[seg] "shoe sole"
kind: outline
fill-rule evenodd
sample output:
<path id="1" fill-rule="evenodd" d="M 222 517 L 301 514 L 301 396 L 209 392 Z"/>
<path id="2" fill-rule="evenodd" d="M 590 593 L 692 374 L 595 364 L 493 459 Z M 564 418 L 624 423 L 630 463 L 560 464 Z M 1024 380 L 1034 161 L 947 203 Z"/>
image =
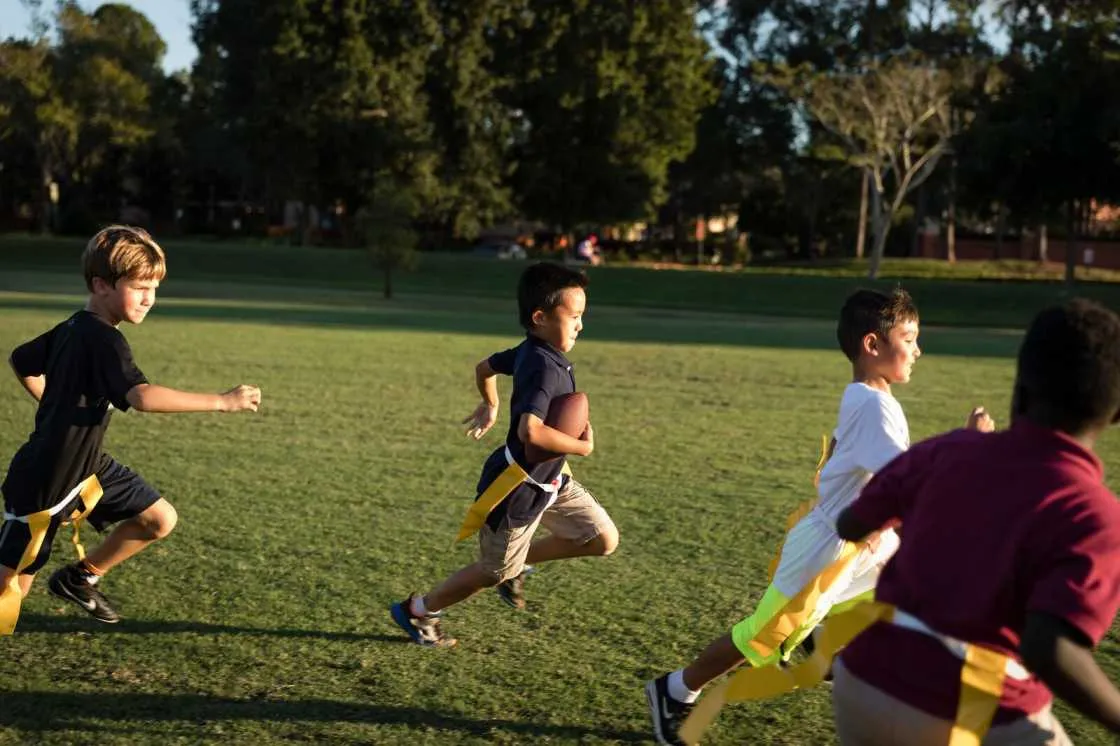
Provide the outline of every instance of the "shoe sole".
<path id="1" fill-rule="evenodd" d="M 117 624 L 120 620 L 119 616 L 113 619 L 107 619 L 97 615 L 63 585 L 52 580 L 48 584 L 48 591 L 53 595 L 63 600 L 69 601 L 75 604 L 84 611 L 92 618 L 100 622 L 107 624 Z"/>
<path id="2" fill-rule="evenodd" d="M 526 604 L 523 600 L 519 606 L 511 595 L 503 593 L 499 590 L 497 594 L 500 600 L 505 604 L 515 610 L 522 611 L 526 609 Z"/>
<path id="3" fill-rule="evenodd" d="M 453 639 L 448 639 L 444 645 L 425 642 L 420 636 L 419 632 L 411 622 L 411 618 L 405 608 L 403 603 L 394 603 L 390 608 L 391 617 L 401 630 L 405 632 L 413 643 L 425 648 L 449 648 L 457 646 L 457 640 Z"/>
<path id="4" fill-rule="evenodd" d="M 391 616 L 393 620 L 408 636 L 412 642 L 421 646 L 425 646 L 420 637 L 418 632 L 412 624 L 409 616 L 401 603 L 395 603 L 390 606 Z"/>
<path id="5" fill-rule="evenodd" d="M 672 746 L 672 743 L 666 739 L 663 733 L 660 722 L 660 715 L 658 705 L 658 696 L 656 686 L 656 680 L 646 682 L 644 689 L 647 702 L 647 706 L 651 719 L 655 738 L 655 742 L 664 746 Z"/>

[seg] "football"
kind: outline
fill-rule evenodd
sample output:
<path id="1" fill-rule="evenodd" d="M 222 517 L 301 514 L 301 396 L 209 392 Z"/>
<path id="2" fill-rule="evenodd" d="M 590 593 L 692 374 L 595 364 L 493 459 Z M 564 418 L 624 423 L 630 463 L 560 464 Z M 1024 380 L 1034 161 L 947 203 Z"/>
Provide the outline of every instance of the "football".
<path id="1" fill-rule="evenodd" d="M 589 407 L 587 395 L 581 391 L 555 397 L 551 400 L 545 424 L 575 438 L 580 438 L 586 429 L 589 417 Z M 539 463 L 561 457 L 561 455 L 525 444 L 526 460 L 530 463 Z"/>

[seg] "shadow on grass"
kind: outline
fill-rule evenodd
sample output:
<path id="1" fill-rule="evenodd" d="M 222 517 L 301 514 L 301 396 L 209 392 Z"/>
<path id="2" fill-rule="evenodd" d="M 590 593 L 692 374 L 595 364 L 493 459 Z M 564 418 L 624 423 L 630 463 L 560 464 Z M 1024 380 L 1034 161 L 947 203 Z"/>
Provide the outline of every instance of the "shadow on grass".
<path id="1" fill-rule="evenodd" d="M 576 740 L 590 737 L 635 743 L 649 741 L 646 733 L 571 725 L 555 725 L 513 720 L 480 720 L 428 709 L 367 704 L 318 699 L 288 701 L 272 699 L 237 699 L 190 694 L 21 692 L 0 690 L 0 725 L 31 733 L 78 729 L 88 732 L 98 727 L 92 720 L 129 722 L 183 722 L 188 723 L 234 721 L 353 723 L 377 725 L 404 725 L 450 731 L 482 737 L 493 737 L 495 730 L 523 736 L 562 738 Z"/>
<path id="2" fill-rule="evenodd" d="M 207 635 L 236 635 L 290 638 L 310 638 L 322 640 L 398 643 L 408 643 L 408 638 L 403 635 L 390 635 L 283 628 L 269 628 L 245 627 L 184 620 L 149 620 L 125 619 L 115 625 L 105 625 L 86 617 L 73 615 L 61 616 L 25 613 L 20 618 L 17 633 L 45 633 L 58 634 L 95 631 L 99 634 L 132 634 L 136 635 L 192 633 Z"/>
<path id="3" fill-rule="evenodd" d="M 392 302 L 371 301 L 363 305 L 283 305 L 283 293 L 268 301 L 257 299 L 257 304 L 213 299 L 203 303 L 178 301 L 172 296 L 153 311 L 155 317 L 236 323 L 250 323 L 306 327 L 376 329 L 507 336 L 513 341 L 520 333 L 511 305 L 509 309 L 491 299 L 406 297 Z M 818 319 L 752 316 L 674 310 L 591 306 L 585 318 L 586 340 L 657 344 L 699 344 L 836 351 L 834 322 Z M 1018 333 L 994 330 L 926 327 L 922 336 L 923 349 L 932 354 L 995 357 L 1013 357 L 1020 339 Z M 0 296 L 0 309 L 33 309 L 57 311 L 60 320 L 79 306 L 75 300 L 51 295 L 25 295 L 14 297 Z"/>

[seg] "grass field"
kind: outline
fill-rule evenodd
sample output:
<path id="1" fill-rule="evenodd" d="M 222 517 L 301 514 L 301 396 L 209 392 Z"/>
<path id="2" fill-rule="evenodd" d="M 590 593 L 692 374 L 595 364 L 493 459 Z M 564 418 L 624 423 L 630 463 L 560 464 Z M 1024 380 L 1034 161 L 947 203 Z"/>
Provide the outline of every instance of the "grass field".
<path id="1" fill-rule="evenodd" d="M 106 443 L 111 453 L 161 489 L 181 512 L 176 533 L 109 576 L 104 589 L 126 618 L 116 627 L 101 626 L 54 600 L 39 582 L 27 600 L 17 636 L 0 640 L 0 744 L 262 744 L 304 742 L 348 744 L 592 744 L 645 742 L 648 730 L 641 685 L 647 677 L 681 664 L 751 608 L 764 587 L 766 566 L 786 512 L 809 495 L 820 433 L 829 431 L 849 371 L 833 340 L 831 315 L 852 279 L 809 278 L 771 288 L 764 276 L 744 278 L 762 300 L 705 273 L 607 270 L 594 273 L 585 331 L 572 354 L 580 387 L 590 393 L 597 452 L 572 466 L 618 523 L 623 540 L 615 557 L 546 565 L 528 582 L 529 612 L 513 613 L 490 592 L 451 610 L 447 624 L 462 644 L 451 652 L 406 646 L 385 612 L 389 603 L 474 559 L 474 544 L 451 545 L 486 453 L 502 439 L 497 429 L 481 444 L 463 438 L 457 423 L 474 408 L 473 365 L 483 355 L 519 341 L 509 289 L 516 264 L 487 285 L 484 268 L 465 262 L 408 276 L 400 299 L 387 303 L 356 281 L 357 269 L 330 274 L 311 261 L 301 275 L 262 260 L 211 266 L 200 251 L 184 251 L 154 312 L 142 327 L 125 328 L 140 365 L 154 382 L 214 391 L 243 382 L 261 385 L 265 402 L 257 415 L 116 415 Z M 962 284 L 908 285 L 928 312 L 913 384 L 897 388 L 915 440 L 958 425 L 972 403 L 985 403 L 1005 422 L 1017 333 L 997 327 L 1030 314 L 1059 291 L 1048 285 L 989 284 L 983 294 Z M 49 327 L 81 304 L 81 281 L 61 250 L 5 252 L 0 244 L 0 352 Z M 710 744 L 832 744 L 827 688 L 766 703 L 729 707 L 711 733 Z M 6 460 L 30 430 L 35 407 L 13 380 L 0 386 L 0 456 Z M 1101 732 L 1062 709 L 1068 730 L 1079 743 L 1106 743 Z M 1109 472 L 1120 466 L 1120 438 L 1111 434 L 1099 447 Z M 1114 678 L 1120 677 L 1120 651 L 1112 634 L 1099 655 Z M 44 574 L 72 556 L 64 539 Z M 946 328 L 954 320 L 992 328 Z M 638 296 L 650 284 L 667 296 Z M 1092 288 L 1111 299 L 1112 285 Z"/>

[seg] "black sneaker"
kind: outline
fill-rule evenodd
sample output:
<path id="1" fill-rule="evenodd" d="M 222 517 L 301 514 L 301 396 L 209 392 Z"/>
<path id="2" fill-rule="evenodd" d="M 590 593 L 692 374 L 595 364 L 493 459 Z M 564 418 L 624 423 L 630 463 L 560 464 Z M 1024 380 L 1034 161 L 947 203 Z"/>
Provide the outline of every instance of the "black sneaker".
<path id="1" fill-rule="evenodd" d="M 416 594 L 412 594 L 405 600 L 391 605 L 390 611 L 393 621 L 416 643 L 425 647 L 433 647 L 448 648 L 453 647 L 457 644 L 457 640 L 446 635 L 442 629 L 439 613 L 420 617 L 413 615 L 411 611 L 411 601 Z"/>
<path id="2" fill-rule="evenodd" d="M 49 578 L 48 589 L 53 595 L 76 604 L 97 620 L 106 623 L 117 623 L 120 619 L 119 614 L 112 608 L 107 599 L 96 586 L 96 578 L 84 572 L 78 564 L 70 564 L 59 569 Z M 95 579 L 93 583 L 89 582 L 91 577 Z"/>
<path id="3" fill-rule="evenodd" d="M 653 726 L 655 742 L 671 746 L 684 746 L 684 742 L 679 737 L 678 730 L 693 709 L 694 704 L 680 702 L 671 697 L 668 692 L 668 673 L 654 680 L 646 682 L 645 693 Z"/>
<path id="4" fill-rule="evenodd" d="M 526 605 L 524 590 L 525 579 L 530 575 L 535 573 L 536 569 L 531 565 L 525 565 L 521 573 L 516 577 L 501 583 L 495 588 L 501 600 L 512 608 L 519 610 L 525 609 Z"/>
<path id="5" fill-rule="evenodd" d="M 525 573 L 524 572 L 511 579 L 504 581 L 497 586 L 497 592 L 501 600 L 509 606 L 518 610 L 523 610 L 526 606 L 524 591 L 524 583 Z"/>

